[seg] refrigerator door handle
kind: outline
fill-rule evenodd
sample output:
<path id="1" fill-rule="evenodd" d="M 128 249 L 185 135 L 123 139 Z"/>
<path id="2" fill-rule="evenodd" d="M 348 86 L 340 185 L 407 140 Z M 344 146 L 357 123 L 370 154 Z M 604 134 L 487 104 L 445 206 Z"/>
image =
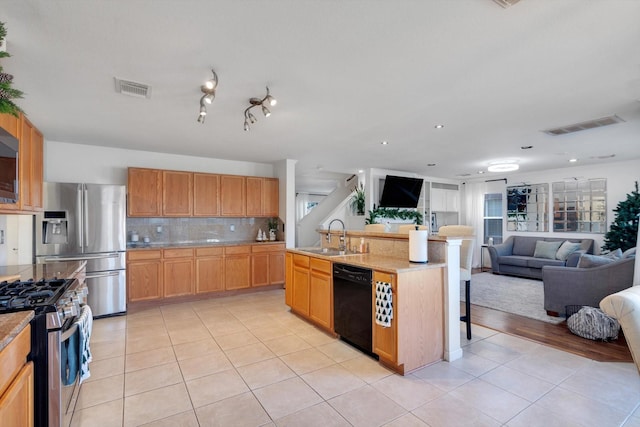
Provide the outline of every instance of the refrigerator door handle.
<path id="1" fill-rule="evenodd" d="M 85 278 L 88 279 L 94 279 L 98 278 L 107 277 L 117 276 L 121 273 L 118 271 L 109 271 L 111 272 L 107 272 L 95 274 L 87 274 Z"/>
<path id="2" fill-rule="evenodd" d="M 84 218 L 82 214 L 83 212 L 82 187 L 79 183 L 76 193 L 76 219 L 77 217 L 76 226 L 76 231 L 78 238 L 78 240 L 80 251 L 82 251 L 84 244 L 84 236 L 83 232 L 84 228 L 82 223 Z"/>
<path id="3" fill-rule="evenodd" d="M 72 257 L 64 256 L 54 256 L 48 257 L 43 260 L 46 262 L 73 261 L 93 260 L 100 259 L 104 259 L 119 258 L 120 254 L 117 252 L 106 254 L 91 255 L 71 256 Z"/>
<path id="4" fill-rule="evenodd" d="M 89 227 L 88 210 L 87 206 L 88 202 L 88 191 L 85 185 L 83 183 L 83 201 L 82 205 L 83 213 L 83 219 L 84 247 L 89 247 Z"/>

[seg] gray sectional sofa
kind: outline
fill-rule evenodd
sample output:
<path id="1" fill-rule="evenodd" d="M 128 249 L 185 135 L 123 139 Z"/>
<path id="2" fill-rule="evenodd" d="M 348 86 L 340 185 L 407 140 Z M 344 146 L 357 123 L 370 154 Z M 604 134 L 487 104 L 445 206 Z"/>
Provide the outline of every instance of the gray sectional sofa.
<path id="1" fill-rule="evenodd" d="M 580 257 L 584 253 L 593 254 L 594 243 L 594 239 L 575 239 L 540 237 L 530 236 L 509 236 L 504 243 L 488 247 L 492 266 L 492 272 L 495 274 L 503 274 L 538 279 L 542 279 L 542 267 L 547 266 L 576 266 Z M 581 244 L 578 251 L 573 253 L 565 260 L 534 257 L 536 246 L 536 242 L 541 240 L 547 242 L 561 242 L 568 241 Z"/>

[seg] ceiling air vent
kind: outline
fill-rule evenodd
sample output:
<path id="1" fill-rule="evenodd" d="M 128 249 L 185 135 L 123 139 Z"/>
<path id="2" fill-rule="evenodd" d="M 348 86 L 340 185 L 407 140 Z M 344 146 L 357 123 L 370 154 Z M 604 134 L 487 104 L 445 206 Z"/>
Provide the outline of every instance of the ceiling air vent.
<path id="1" fill-rule="evenodd" d="M 583 130 L 591 129 L 610 125 L 626 121 L 616 115 L 612 115 L 614 116 L 610 116 L 569 125 L 551 129 L 543 130 L 543 132 L 549 135 L 556 136 L 576 132 Z"/>
<path id="2" fill-rule="evenodd" d="M 151 94 L 151 87 L 145 84 L 114 78 L 115 82 L 115 88 L 116 92 L 126 95 L 142 98 L 150 98 Z"/>
<path id="3" fill-rule="evenodd" d="M 504 8 L 507 8 L 517 3 L 520 0 L 494 0 L 494 2 L 498 4 Z"/>

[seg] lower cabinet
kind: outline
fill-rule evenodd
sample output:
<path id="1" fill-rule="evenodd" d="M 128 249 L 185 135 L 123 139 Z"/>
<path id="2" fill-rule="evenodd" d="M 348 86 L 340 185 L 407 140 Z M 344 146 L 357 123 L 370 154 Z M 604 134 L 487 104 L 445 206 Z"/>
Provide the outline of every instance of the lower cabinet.
<path id="1" fill-rule="evenodd" d="M 233 246 L 225 247 L 224 267 L 225 271 L 225 290 L 232 290 L 251 287 L 251 246 L 248 245 L 244 246 Z"/>
<path id="2" fill-rule="evenodd" d="M 383 327 L 374 322 L 373 335 L 373 352 L 385 361 L 395 364 L 397 361 L 397 323 L 398 325 L 397 313 L 394 313 L 395 317 L 392 321 L 390 327 Z M 396 280 L 394 274 L 373 271 L 373 283 L 374 289 L 372 293 L 373 302 L 372 300 L 373 307 L 375 307 L 375 285 L 377 281 L 389 283 L 392 285 L 392 295 L 394 307 L 398 304 Z"/>
<path id="3" fill-rule="evenodd" d="M 163 281 L 162 250 L 145 250 L 143 251 L 127 251 L 127 288 L 128 302 L 134 302 L 158 299 L 162 298 L 164 294 L 163 289 Z"/>
<path id="4" fill-rule="evenodd" d="M 298 254 L 287 254 L 288 263 L 287 268 L 287 279 L 285 291 L 285 301 L 295 312 L 306 317 L 310 321 L 327 330 L 333 331 L 333 307 L 331 265 L 329 261 Z"/>
<path id="5" fill-rule="evenodd" d="M 292 307 L 293 302 L 293 254 L 289 253 L 286 253 L 285 260 L 285 304 L 290 307 Z"/>
<path id="6" fill-rule="evenodd" d="M 2 369 L 0 376 L 0 424 L 10 426 L 26 426 L 30 427 L 34 425 L 34 383 L 33 362 L 27 362 L 27 357 L 31 350 L 31 333 L 30 326 L 28 325 L 0 352 L 0 365 Z"/>
<path id="7" fill-rule="evenodd" d="M 190 295 L 194 294 L 195 285 L 194 280 L 194 259 L 193 261 L 194 251 L 192 248 L 186 248 L 182 249 L 163 249 L 163 267 L 164 297 L 173 297 L 177 296 Z"/>
<path id="8" fill-rule="evenodd" d="M 285 267 L 284 253 L 285 249 L 284 244 L 273 244 L 269 245 L 252 245 L 252 286 L 254 287 L 278 284 L 284 283 L 285 275 L 284 271 Z"/>
<path id="9" fill-rule="evenodd" d="M 211 292 L 224 291 L 224 248 L 219 247 L 196 248 L 196 255 L 195 259 L 196 271 L 196 286 L 195 291 L 197 294 Z"/>
<path id="10" fill-rule="evenodd" d="M 310 257 L 297 254 L 293 254 L 293 261 L 292 288 L 292 301 L 291 308 L 295 311 L 307 317 L 309 316 L 309 297 L 310 275 L 309 267 Z"/>

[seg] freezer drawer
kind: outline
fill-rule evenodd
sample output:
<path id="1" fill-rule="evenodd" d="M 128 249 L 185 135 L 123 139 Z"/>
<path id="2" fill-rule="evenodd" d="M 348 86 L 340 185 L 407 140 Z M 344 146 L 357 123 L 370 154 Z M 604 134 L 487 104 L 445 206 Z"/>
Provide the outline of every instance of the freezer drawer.
<path id="1" fill-rule="evenodd" d="M 117 270 L 115 271 L 107 271 L 91 273 L 87 273 L 86 280 L 88 288 L 88 304 L 91 308 L 94 317 L 104 316 L 126 312 L 126 270 Z"/>
<path id="2" fill-rule="evenodd" d="M 102 271 L 126 269 L 126 252 L 108 252 L 106 253 L 101 253 L 58 255 L 49 255 L 36 257 L 37 263 L 48 263 L 66 261 L 87 261 L 86 270 L 88 273 Z"/>

